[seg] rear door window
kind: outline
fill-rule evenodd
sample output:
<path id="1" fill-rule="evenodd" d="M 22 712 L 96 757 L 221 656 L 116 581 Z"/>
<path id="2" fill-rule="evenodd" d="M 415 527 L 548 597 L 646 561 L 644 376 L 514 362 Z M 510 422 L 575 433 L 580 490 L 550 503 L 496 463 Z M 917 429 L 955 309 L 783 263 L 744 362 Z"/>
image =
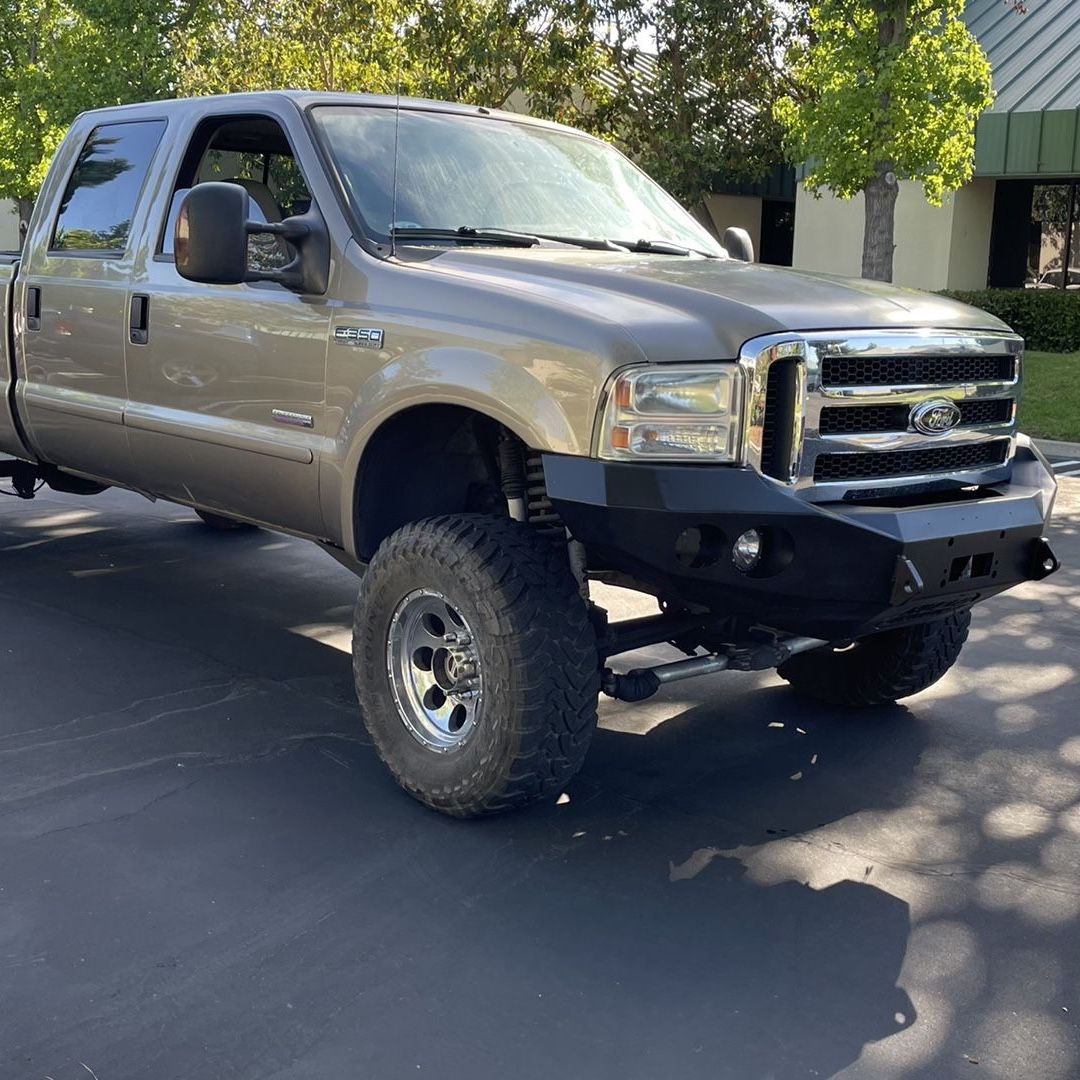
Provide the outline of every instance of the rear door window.
<path id="1" fill-rule="evenodd" d="M 92 131 L 80 154 L 67 185 L 58 214 L 50 251 L 98 251 L 119 254 L 125 250 L 137 201 L 148 171 L 150 162 L 166 127 L 163 120 L 100 125 Z"/>

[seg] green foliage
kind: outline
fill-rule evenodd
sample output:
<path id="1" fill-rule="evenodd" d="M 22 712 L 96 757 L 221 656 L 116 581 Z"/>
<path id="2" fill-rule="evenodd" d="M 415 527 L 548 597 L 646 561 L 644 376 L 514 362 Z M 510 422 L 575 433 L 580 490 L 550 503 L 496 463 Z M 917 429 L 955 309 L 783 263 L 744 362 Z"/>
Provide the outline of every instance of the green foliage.
<path id="1" fill-rule="evenodd" d="M 47 170 L 50 159 L 72 119 L 85 109 L 159 97 L 169 80 L 169 60 L 166 42 L 176 22 L 186 18 L 179 4 L 150 0 L 0 0 L 0 198 L 17 199 L 24 219 Z"/>
<path id="2" fill-rule="evenodd" d="M 781 79 L 777 64 L 789 26 L 779 6 L 768 0 L 657 0 L 650 4 L 612 0 L 600 8 L 608 32 L 609 60 L 616 90 L 604 117 L 616 140 L 652 175 L 685 202 L 692 205 L 713 189 L 717 175 L 733 181 L 758 179 L 781 158 L 780 128 L 772 114 Z M 641 42 L 656 59 L 642 53 Z"/>
<path id="3" fill-rule="evenodd" d="M 610 94 L 597 78 L 606 57 L 594 33 L 595 9 L 590 0 L 444 0 L 440 3 L 419 2 L 408 19 L 404 43 L 414 87 L 424 96 L 494 107 L 524 107 L 531 113 L 588 128 L 595 127 L 595 105 L 606 103 Z"/>
<path id="4" fill-rule="evenodd" d="M 961 20 L 964 0 L 822 0 L 810 6 L 811 42 L 794 48 L 789 53 L 793 91 L 779 99 L 775 114 L 787 132 L 787 147 L 793 159 L 808 162 L 807 185 L 811 190 L 825 185 L 843 198 L 854 196 L 884 169 L 923 183 L 928 200 L 938 206 L 944 194 L 966 183 L 972 177 L 975 120 L 992 102 L 990 67 L 984 51 Z"/>
<path id="5" fill-rule="evenodd" d="M 1053 289 L 988 289 L 968 292 L 948 292 L 944 294 L 997 316 L 1025 339 L 1027 348 L 1054 352 L 1067 352 L 1080 350 L 1080 291 Z"/>
<path id="6" fill-rule="evenodd" d="M 588 124 L 583 99 L 606 100 L 607 93 L 595 79 L 604 55 L 593 33 L 593 7 L 585 0 L 445 0 L 437 4 L 413 0 L 282 0 L 202 0 L 191 27 L 178 43 L 181 58 L 179 90 L 191 94 L 291 87 L 431 97 L 497 108 L 513 104 L 538 114 Z"/>
<path id="7" fill-rule="evenodd" d="M 286 88 L 325 90 L 364 90 L 377 93 L 394 92 L 394 71 L 404 64 L 399 31 L 405 7 L 393 0 L 225 0 L 199 0 L 189 25 L 178 36 L 178 91 L 182 96 Z"/>

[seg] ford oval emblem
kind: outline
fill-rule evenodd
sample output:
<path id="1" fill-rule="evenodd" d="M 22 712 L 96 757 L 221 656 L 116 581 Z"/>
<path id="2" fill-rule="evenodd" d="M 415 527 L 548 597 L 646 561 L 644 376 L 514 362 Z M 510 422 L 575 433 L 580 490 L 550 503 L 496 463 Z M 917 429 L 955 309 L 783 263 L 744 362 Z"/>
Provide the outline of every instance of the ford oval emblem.
<path id="1" fill-rule="evenodd" d="M 952 401 L 945 399 L 933 399 L 918 404 L 910 412 L 910 423 L 915 430 L 927 435 L 943 434 L 955 428 L 961 421 L 961 413 L 959 407 Z"/>

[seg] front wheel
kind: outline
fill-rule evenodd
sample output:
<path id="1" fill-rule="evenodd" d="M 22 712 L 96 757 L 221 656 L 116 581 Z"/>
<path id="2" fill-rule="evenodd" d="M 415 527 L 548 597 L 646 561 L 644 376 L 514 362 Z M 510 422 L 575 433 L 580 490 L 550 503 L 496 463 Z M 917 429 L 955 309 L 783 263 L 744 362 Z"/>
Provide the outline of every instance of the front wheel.
<path id="1" fill-rule="evenodd" d="M 840 649 L 822 648 L 795 655 L 778 668 L 778 673 L 799 693 L 834 705 L 864 707 L 887 704 L 920 692 L 939 680 L 955 662 L 968 635 L 971 612 L 967 609 L 933 621 L 870 635 Z"/>
<path id="2" fill-rule="evenodd" d="M 353 647 L 355 682 L 364 722 L 377 750 L 401 786 L 422 803 L 452 816 L 467 817 L 510 809 L 558 795 L 582 763 L 596 723 L 599 667 L 595 634 L 563 549 L 522 523 L 481 515 L 458 515 L 411 523 L 385 539 L 365 572 L 355 611 Z"/>

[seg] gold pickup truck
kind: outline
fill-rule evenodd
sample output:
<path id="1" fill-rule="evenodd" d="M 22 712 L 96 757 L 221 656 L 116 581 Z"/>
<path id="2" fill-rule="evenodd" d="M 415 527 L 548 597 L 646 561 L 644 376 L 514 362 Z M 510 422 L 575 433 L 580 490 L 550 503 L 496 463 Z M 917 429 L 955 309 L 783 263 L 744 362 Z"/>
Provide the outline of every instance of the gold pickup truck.
<path id="1" fill-rule="evenodd" d="M 728 229 L 722 244 L 613 147 L 563 126 L 484 109 L 405 99 L 284 92 L 144 104 L 85 113 L 70 128 L 40 192 L 21 252 L 0 256 L 0 473 L 27 499 L 39 485 L 87 496 L 113 485 L 190 506 L 215 528 L 268 527 L 312 539 L 360 574 L 353 646 L 360 713 L 381 755 L 403 788 L 433 808 L 464 817 L 556 797 L 581 763 L 595 726 L 598 693 L 640 701 L 665 683 L 716 670 L 776 668 L 795 690 L 843 706 L 875 706 L 925 689 L 957 660 L 974 602 L 1058 568 L 1043 534 L 1056 490 L 1047 464 L 1016 428 L 1023 342 L 994 317 L 946 299 L 874 283 L 755 265 L 746 234 Z M 597 580 L 654 594 L 657 615 L 611 625 L 588 591 Z M 662 641 L 679 646 L 686 658 L 625 672 L 611 658 Z"/>

